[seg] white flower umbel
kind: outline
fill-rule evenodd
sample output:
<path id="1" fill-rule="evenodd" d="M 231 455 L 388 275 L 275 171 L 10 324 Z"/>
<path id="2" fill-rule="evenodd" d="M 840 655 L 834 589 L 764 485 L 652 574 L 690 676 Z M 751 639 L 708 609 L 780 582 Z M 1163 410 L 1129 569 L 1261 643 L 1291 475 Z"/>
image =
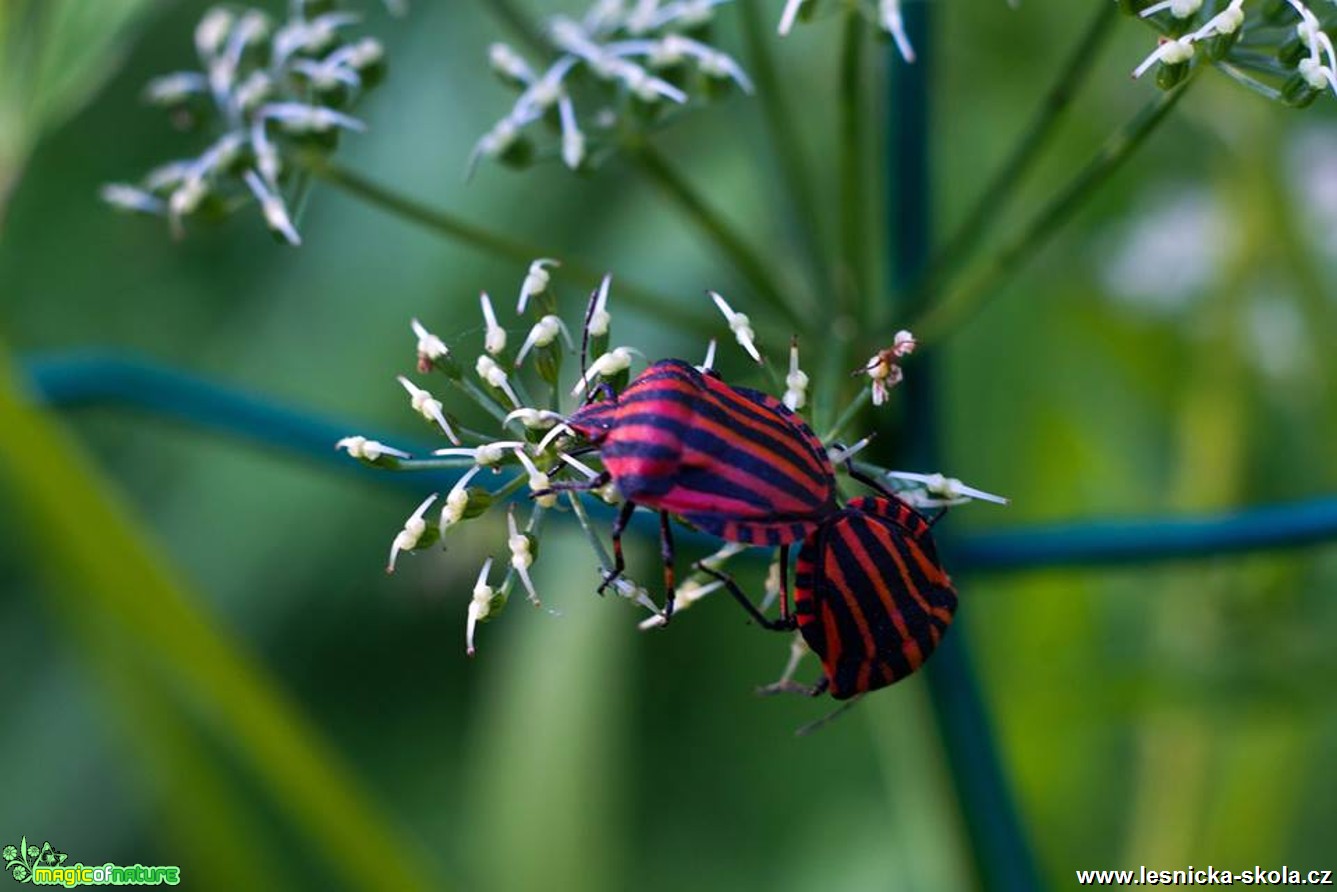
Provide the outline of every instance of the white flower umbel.
<path id="1" fill-rule="evenodd" d="M 789 370 L 785 380 L 786 388 L 783 399 L 784 404 L 792 411 L 798 411 L 806 405 L 809 382 L 809 376 L 800 369 L 797 339 L 791 341 Z"/>
<path id="2" fill-rule="evenodd" d="M 521 580 L 531 603 L 536 606 L 542 605 L 529 573 L 529 569 L 534 560 L 533 548 L 534 542 L 532 535 L 527 532 L 520 532 L 515 519 L 514 505 L 508 513 L 508 548 L 511 555 L 510 564 Z"/>
<path id="3" fill-rule="evenodd" d="M 550 268 L 561 266 L 558 260 L 545 258 L 534 260 L 530 265 L 522 284 L 518 299 L 516 312 L 521 315 L 526 311 L 529 298 L 543 294 L 547 289 L 551 280 Z"/>
<path id="4" fill-rule="evenodd" d="M 521 402 L 510 385 L 509 378 L 506 372 L 491 356 L 484 354 L 478 357 L 475 367 L 476 375 L 490 386 L 502 392 L 510 400 L 512 407 L 519 407 Z"/>
<path id="5" fill-rule="evenodd" d="M 386 445 L 380 442 L 358 435 L 341 438 L 336 444 L 334 448 L 344 450 L 351 457 L 370 463 L 375 463 L 383 457 L 388 456 L 398 459 L 410 459 L 411 455 L 406 452 Z"/>
<path id="6" fill-rule="evenodd" d="M 526 430 L 548 430 L 555 425 L 563 422 L 565 418 L 561 414 L 550 410 L 541 410 L 524 407 L 513 411 L 505 417 L 503 423 L 507 424 L 517 420 Z"/>
<path id="7" fill-rule="evenodd" d="M 519 367 L 532 349 L 549 347 L 560 334 L 570 350 L 574 350 L 571 336 L 563 321 L 557 315 L 546 315 L 536 323 L 523 343 L 515 361 L 515 366 Z"/>
<path id="8" fill-rule="evenodd" d="M 204 132 L 212 142 L 199 154 L 181 164 L 186 173 L 165 180 L 150 174 L 134 187 L 143 192 L 130 203 L 131 192 L 103 189 L 104 198 L 115 206 L 166 217 L 175 236 L 184 234 L 186 219 L 205 208 L 231 210 L 255 202 L 269 228 L 291 246 L 302 242 L 288 208 L 301 188 L 297 174 L 306 166 L 297 157 L 332 153 L 334 140 L 328 138 L 334 130 L 362 131 L 366 127 L 346 110 L 377 81 L 384 62 L 384 48 L 374 39 L 349 37 L 342 33 L 359 18 L 342 12 L 308 16 L 305 2 L 292 2 L 285 20 L 276 23 L 261 9 L 219 5 L 206 10 L 194 31 L 198 70 L 174 72 L 151 80 L 145 97 L 194 131 Z M 275 139 L 282 134 L 296 139 Z"/>
<path id="9" fill-rule="evenodd" d="M 506 84 L 519 92 L 510 111 L 480 139 L 470 157 L 470 170 L 480 158 L 500 159 L 516 164 L 526 164 L 532 156 L 526 134 L 538 131 L 538 124 L 555 113 L 560 135 L 560 157 L 565 166 L 575 171 L 588 164 L 592 149 L 616 147 L 617 140 L 604 135 L 643 125 L 637 115 L 628 114 L 627 96 L 644 107 L 668 102 L 685 106 L 708 81 L 729 80 L 748 92 L 753 88 L 748 76 L 731 56 L 687 34 L 710 20 L 715 6 L 728 0 L 686 0 L 682 2 L 613 2 L 597 0 L 584 16 L 576 18 L 559 15 L 549 18 L 541 33 L 556 54 L 541 71 L 507 44 L 494 44 L 488 49 L 489 66 Z M 678 86 L 678 78 L 660 77 L 655 71 L 693 66 L 701 77 Z M 589 112 L 594 118 L 595 128 L 582 127 L 581 118 Z M 568 91 L 569 81 L 580 82 L 580 89 Z"/>
<path id="10" fill-rule="evenodd" d="M 704 583 L 694 579 L 689 579 L 680 584 L 675 591 L 674 611 L 676 615 L 706 596 L 722 588 L 725 584 L 719 580 L 712 580 Z M 666 621 L 662 613 L 657 613 L 638 623 L 638 628 L 643 631 L 664 626 Z"/>
<path id="11" fill-rule="evenodd" d="M 790 32 L 806 0 L 787 0 L 777 29 L 778 34 L 785 37 Z"/>
<path id="12" fill-rule="evenodd" d="M 1195 53 L 1194 40 L 1192 35 L 1185 35 L 1177 39 L 1162 38 L 1155 50 L 1134 69 L 1133 78 L 1139 78 L 1156 63 L 1167 65 L 1176 65 L 1183 64 L 1192 59 Z"/>
<path id="13" fill-rule="evenodd" d="M 466 654 L 471 657 L 475 655 L 476 651 L 474 640 L 477 624 L 490 616 L 497 593 L 488 583 L 488 578 L 494 559 L 489 557 L 482 568 L 475 584 L 467 613 L 466 632 Z"/>
<path id="14" fill-rule="evenodd" d="M 714 291 L 708 291 L 707 293 L 725 318 L 738 343 L 756 362 L 761 363 L 762 359 L 755 345 L 755 334 L 751 326 L 749 317 L 743 313 L 734 311 L 722 295 Z"/>
<path id="15" fill-rule="evenodd" d="M 640 355 L 640 351 L 626 346 L 619 346 L 598 357 L 590 366 L 569 394 L 573 397 L 577 397 L 585 393 L 597 377 L 608 378 L 628 370 L 631 364 L 633 356 Z"/>
<path id="16" fill-rule="evenodd" d="M 890 471 L 885 474 L 887 479 L 912 484 L 912 488 L 902 491 L 901 495 L 915 507 L 944 507 L 962 504 L 975 500 L 984 501 L 1002 505 L 1011 504 L 1009 499 L 968 486 L 958 479 L 944 476 L 940 473 L 926 474 L 910 472 Z"/>
<path id="17" fill-rule="evenodd" d="M 444 415 L 442 403 L 431 395 L 427 390 L 418 387 L 405 376 L 401 375 L 396 377 L 410 396 L 412 408 L 427 420 L 436 423 L 452 443 L 457 445 L 461 442 Z"/>
<path id="18" fill-rule="evenodd" d="M 609 584 L 619 596 L 636 603 L 644 607 L 655 615 L 662 617 L 662 612 L 649 595 L 648 590 L 622 575 Z"/>
<path id="19" fill-rule="evenodd" d="M 405 523 L 403 528 L 394 539 L 390 550 L 386 572 L 394 573 L 398 556 L 401 552 L 414 550 L 419 544 L 428 527 L 424 517 L 426 511 L 437 499 L 437 494 L 433 494 L 422 502 Z"/>
<path id="20" fill-rule="evenodd" d="M 703 363 L 697 366 L 698 371 L 703 372 L 714 369 L 717 349 L 717 340 L 713 338 L 708 343 L 705 357 Z"/>

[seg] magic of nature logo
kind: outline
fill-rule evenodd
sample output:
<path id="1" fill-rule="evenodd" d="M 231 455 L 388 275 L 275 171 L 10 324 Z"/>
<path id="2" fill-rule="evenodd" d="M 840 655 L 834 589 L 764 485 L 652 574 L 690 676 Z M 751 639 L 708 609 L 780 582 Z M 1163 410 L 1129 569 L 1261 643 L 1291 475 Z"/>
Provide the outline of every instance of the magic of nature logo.
<path id="1" fill-rule="evenodd" d="M 117 865 L 110 862 L 94 866 L 87 866 L 81 863 L 67 865 L 68 854 L 56 850 L 48 840 L 40 846 L 29 842 L 25 835 L 17 845 L 5 845 L 0 851 L 4 861 L 4 869 L 15 881 L 71 888 L 84 885 L 176 885 L 180 883 L 180 868 L 176 866 Z"/>

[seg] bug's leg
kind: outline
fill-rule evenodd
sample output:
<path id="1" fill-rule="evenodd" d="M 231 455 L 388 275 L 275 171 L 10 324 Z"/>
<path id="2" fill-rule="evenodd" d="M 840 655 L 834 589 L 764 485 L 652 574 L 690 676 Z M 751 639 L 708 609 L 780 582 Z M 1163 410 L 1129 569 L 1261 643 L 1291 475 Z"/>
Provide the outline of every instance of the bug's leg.
<path id="1" fill-rule="evenodd" d="M 852 460 L 847 460 L 846 465 L 846 470 L 850 477 L 870 488 L 882 495 L 891 498 L 899 498 L 896 494 L 878 480 L 856 469 L 853 464 Z"/>
<path id="2" fill-rule="evenodd" d="M 665 603 L 663 611 L 663 626 L 667 625 L 673 616 L 675 601 L 676 575 L 674 563 L 674 548 L 670 526 L 670 519 L 667 511 L 660 511 L 660 535 L 661 557 L 663 564 L 665 591 Z"/>
<path id="3" fill-rule="evenodd" d="M 559 481 L 550 484 L 548 488 L 531 493 L 531 499 L 562 492 L 583 492 L 595 490 L 607 484 L 612 477 L 606 470 L 594 478 L 570 481 Z"/>
<path id="4" fill-rule="evenodd" d="M 606 575 L 597 592 L 602 595 L 609 586 L 624 574 L 625 568 L 625 560 L 622 547 L 622 537 L 636 506 L 633 502 L 627 500 L 622 507 L 612 529 L 611 535 L 614 554 L 614 568 L 612 572 Z"/>
<path id="5" fill-rule="evenodd" d="M 757 688 L 756 693 L 763 696 L 768 696 L 783 693 L 793 693 L 808 696 L 816 696 L 826 690 L 828 683 L 825 677 L 812 686 L 793 681 L 803 657 L 810 651 L 801 635 L 796 633 L 791 643 L 790 656 L 782 675 L 777 681 Z"/>
<path id="6" fill-rule="evenodd" d="M 764 616 L 740 588 L 732 577 L 725 573 L 707 566 L 698 561 L 694 566 L 696 570 L 704 573 L 721 582 L 731 594 L 752 618 L 756 622 L 764 628 L 774 631 L 789 631 L 796 628 L 797 624 L 793 617 L 771 620 Z"/>
<path id="7" fill-rule="evenodd" d="M 791 622 L 788 582 L 788 570 L 789 544 L 779 546 L 779 580 L 780 590 L 779 594 L 780 606 L 780 618 L 782 622 Z"/>

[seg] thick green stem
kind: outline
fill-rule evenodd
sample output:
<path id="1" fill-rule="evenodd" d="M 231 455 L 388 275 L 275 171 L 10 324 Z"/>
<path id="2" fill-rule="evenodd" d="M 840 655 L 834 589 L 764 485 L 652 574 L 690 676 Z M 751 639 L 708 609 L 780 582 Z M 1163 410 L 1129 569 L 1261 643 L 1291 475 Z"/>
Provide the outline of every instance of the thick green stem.
<path id="1" fill-rule="evenodd" d="M 756 86 L 757 97 L 792 213 L 818 288 L 834 287 L 821 230 L 814 181 L 804 155 L 795 117 L 785 103 L 759 6 L 763 0 L 746 0 L 740 7 L 744 42 L 747 50 L 750 71 Z"/>
<path id="2" fill-rule="evenodd" d="M 301 162 L 314 176 L 386 212 L 454 241 L 477 248 L 498 257 L 527 265 L 536 258 L 557 256 L 552 250 L 490 231 L 443 211 L 427 206 L 324 159 L 308 157 Z M 718 335 L 719 319 L 705 310 L 693 312 L 676 299 L 620 279 L 616 287 L 617 300 L 652 313 L 657 317 L 703 337 Z M 597 287 L 604 275 L 584 261 L 564 257 L 561 268 L 575 282 L 592 289 Z"/>
<path id="3" fill-rule="evenodd" d="M 785 316 L 786 320 L 799 331 L 805 327 L 804 314 L 786 298 L 786 293 L 773 278 L 768 264 L 700 195 L 654 148 L 643 142 L 628 145 L 629 156 L 643 174 L 683 211 L 686 216 L 733 264 L 755 290 L 758 297 Z"/>
<path id="4" fill-rule="evenodd" d="M 1020 141 L 965 216 L 961 226 L 938 252 L 931 262 L 928 273 L 921 279 L 908 303 L 911 313 L 922 307 L 940 284 L 969 257 L 1015 196 L 1022 182 L 1092 69 L 1101 46 L 1114 30 L 1111 25 L 1119 10 L 1115 3 L 1100 3 L 1090 23 L 1048 90 Z"/>
<path id="5" fill-rule="evenodd" d="M 840 246 L 841 258 L 836 294 L 842 308 L 849 312 L 861 304 L 871 305 L 871 275 L 868 236 L 868 183 L 865 176 L 865 150 L 867 142 L 866 114 L 861 102 L 862 92 L 864 29 L 863 16 L 855 9 L 847 14 L 842 46 L 838 105 L 839 113 L 839 183 L 841 214 Z"/>
<path id="6" fill-rule="evenodd" d="M 1191 78 L 1179 86 L 1158 96 L 1112 136 L 1089 163 L 1023 227 L 1018 236 L 1005 245 L 973 280 L 944 299 L 924 309 L 911 328 L 925 340 L 938 340 L 976 310 L 1012 275 L 1028 260 L 1034 256 L 1086 201 L 1140 146 L 1175 106 L 1195 78 Z"/>

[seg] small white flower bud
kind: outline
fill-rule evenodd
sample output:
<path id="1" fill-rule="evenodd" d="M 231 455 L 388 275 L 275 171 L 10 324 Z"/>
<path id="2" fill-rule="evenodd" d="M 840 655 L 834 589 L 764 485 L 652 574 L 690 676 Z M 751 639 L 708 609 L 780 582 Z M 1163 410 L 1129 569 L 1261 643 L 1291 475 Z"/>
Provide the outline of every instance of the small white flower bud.
<path id="1" fill-rule="evenodd" d="M 152 193 L 131 185 L 119 183 L 112 183 L 102 186 L 99 193 L 102 200 L 118 210 L 154 215 L 163 215 L 167 209 L 166 203 Z"/>
<path id="2" fill-rule="evenodd" d="M 549 476 L 538 468 L 521 447 L 514 450 L 515 454 L 528 473 L 528 486 L 538 505 L 545 508 L 549 508 L 556 504 L 557 494 L 551 490 L 551 482 Z"/>
<path id="3" fill-rule="evenodd" d="M 412 319 L 411 324 L 412 331 L 417 338 L 417 353 L 420 358 L 425 358 L 430 361 L 435 361 L 449 356 L 449 349 L 441 339 L 426 329 L 417 319 Z"/>
<path id="4" fill-rule="evenodd" d="M 785 379 L 786 389 L 783 400 L 784 404 L 792 411 L 797 411 L 805 406 L 809 381 L 808 375 L 800 369 L 799 364 L 797 340 L 795 339 L 791 344 L 789 371 Z"/>
<path id="5" fill-rule="evenodd" d="M 1197 13 L 1201 8 L 1203 4 L 1203 0 L 1171 0 L 1169 8 L 1172 16 L 1179 19 L 1185 19 L 1190 17 Z"/>
<path id="6" fill-rule="evenodd" d="M 437 498 L 437 494 L 433 494 L 422 502 L 405 523 L 404 527 L 392 542 L 386 573 L 394 573 L 398 554 L 404 551 L 410 551 L 416 548 L 427 528 L 424 518 L 425 512 Z"/>
<path id="7" fill-rule="evenodd" d="M 563 416 L 558 413 L 548 410 L 537 410 L 526 406 L 511 412 L 504 418 L 503 423 L 509 423 L 513 420 L 518 420 L 527 430 L 547 430 L 562 420 Z"/>
<path id="8" fill-rule="evenodd" d="M 442 403 L 434 398 L 429 392 L 415 385 L 405 377 L 401 375 L 397 379 L 410 395 L 412 408 L 427 420 L 436 423 L 452 442 L 458 445 L 460 441 L 444 416 Z"/>
<path id="9" fill-rule="evenodd" d="M 520 406 L 520 401 L 509 384 L 507 373 L 491 356 L 484 354 L 478 357 L 475 368 L 477 375 L 489 385 L 503 392 L 514 406 Z"/>
<path id="10" fill-rule="evenodd" d="M 487 581 L 494 559 L 489 557 L 481 570 L 473 590 L 467 613 L 466 634 L 466 654 L 472 656 L 476 653 L 474 639 L 477 623 L 487 619 L 491 613 L 493 600 L 497 595 Z"/>
<path id="11" fill-rule="evenodd" d="M 237 17 L 227 7 L 217 6 L 209 9 L 201 19 L 196 28 L 194 36 L 196 48 L 202 58 L 210 58 L 218 54 L 232 29 Z"/>
<path id="12" fill-rule="evenodd" d="M 761 363 L 762 359 L 755 345 L 755 334 L 751 326 L 749 317 L 745 314 L 734 311 L 724 298 L 716 292 L 710 290 L 709 295 L 724 316 L 739 345 L 743 347 L 756 362 Z"/>
<path id="13" fill-rule="evenodd" d="M 390 456 L 401 459 L 411 459 L 411 454 L 359 435 L 341 438 L 335 445 L 335 448 L 345 450 L 349 456 L 364 461 L 374 463 L 383 456 Z"/>
<path id="14" fill-rule="evenodd" d="M 560 265 L 559 261 L 547 258 L 534 260 L 530 265 L 520 291 L 516 310 L 517 314 L 523 314 L 526 310 L 529 298 L 544 293 L 550 284 L 551 278 L 549 267 L 555 267 Z"/>
<path id="15" fill-rule="evenodd" d="M 498 323 L 488 294 L 484 291 L 480 296 L 480 303 L 486 326 L 484 343 L 486 352 L 494 356 L 499 354 L 505 349 L 507 341 L 506 331 Z"/>
<path id="16" fill-rule="evenodd" d="M 500 42 L 491 43 L 488 51 L 489 63 L 492 69 L 507 79 L 524 83 L 531 83 L 535 78 L 533 71 L 524 59 L 510 45 Z"/>
<path id="17" fill-rule="evenodd" d="M 627 370 L 630 366 L 633 354 L 638 352 L 632 348 L 624 346 L 620 346 L 598 357 L 590 366 L 585 375 L 577 383 L 571 393 L 572 397 L 578 396 L 586 391 L 595 378 L 601 377 L 608 378 Z"/>
<path id="18" fill-rule="evenodd" d="M 612 317 L 607 310 L 607 306 L 611 285 L 611 274 L 607 274 L 601 280 L 594 307 L 589 319 L 587 330 L 590 337 L 601 337 L 608 334 Z"/>
<path id="19" fill-rule="evenodd" d="M 468 484 L 481 470 L 481 466 L 476 466 L 463 475 L 456 483 L 448 493 L 443 505 L 439 522 L 439 532 L 443 537 L 447 530 L 462 520 L 469 506 Z"/>
<path id="20" fill-rule="evenodd" d="M 521 533 L 516 525 L 514 507 L 513 505 L 508 515 L 508 548 L 511 554 L 510 564 L 520 578 L 533 605 L 540 606 L 541 602 L 528 571 L 534 560 L 531 537 L 526 533 Z"/>

